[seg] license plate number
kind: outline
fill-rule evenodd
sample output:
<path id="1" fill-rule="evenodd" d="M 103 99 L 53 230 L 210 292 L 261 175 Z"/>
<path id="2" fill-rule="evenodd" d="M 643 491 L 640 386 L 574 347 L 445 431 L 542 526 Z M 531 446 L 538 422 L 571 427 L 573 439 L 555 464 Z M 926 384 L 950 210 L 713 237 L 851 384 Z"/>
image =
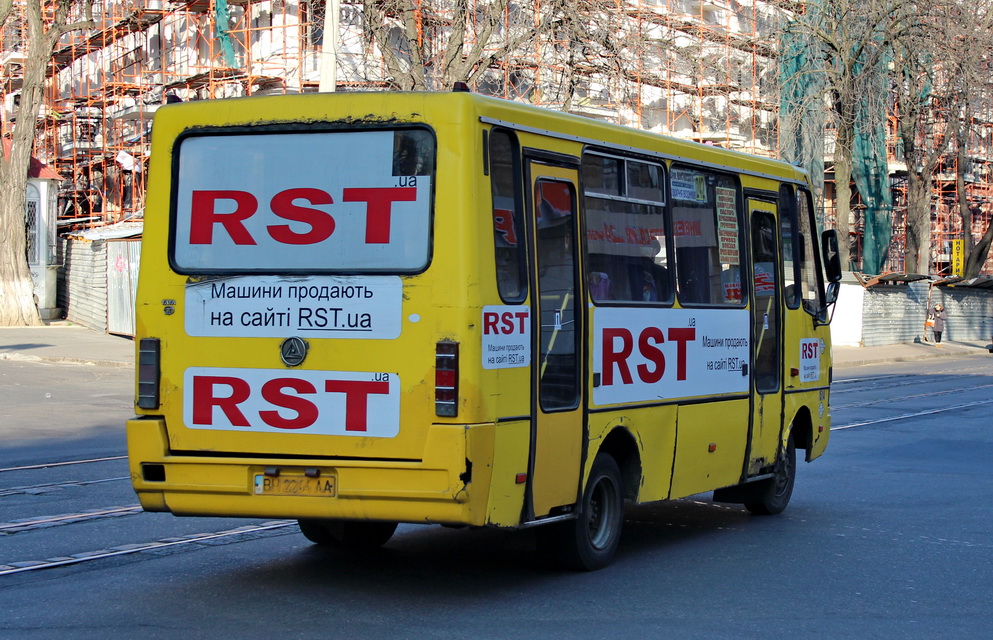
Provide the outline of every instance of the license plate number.
<path id="1" fill-rule="evenodd" d="M 262 475 L 254 475 L 254 493 L 258 495 L 275 495 L 296 496 L 301 495 L 331 497 L 336 496 L 336 482 L 333 476 L 313 478 L 298 476 L 282 476 L 274 477 Z"/>

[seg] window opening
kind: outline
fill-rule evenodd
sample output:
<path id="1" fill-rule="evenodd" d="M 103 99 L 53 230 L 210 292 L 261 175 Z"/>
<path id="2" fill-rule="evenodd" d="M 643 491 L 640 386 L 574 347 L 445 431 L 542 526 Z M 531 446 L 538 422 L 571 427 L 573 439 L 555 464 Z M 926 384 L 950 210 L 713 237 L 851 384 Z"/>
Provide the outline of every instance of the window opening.
<path id="1" fill-rule="evenodd" d="M 664 171 L 661 165 L 632 159 L 612 157 L 588 152 L 583 158 L 584 211 L 587 237 L 586 256 L 587 278 L 590 296 L 594 302 L 632 302 L 643 303 L 664 302 L 672 300 L 672 288 L 668 262 L 669 249 L 664 213 Z"/>
<path id="2" fill-rule="evenodd" d="M 674 246 L 675 244 L 678 295 L 681 303 L 741 306 L 744 302 L 741 262 L 739 187 L 732 177 L 690 168 L 674 167 L 670 175 Z"/>

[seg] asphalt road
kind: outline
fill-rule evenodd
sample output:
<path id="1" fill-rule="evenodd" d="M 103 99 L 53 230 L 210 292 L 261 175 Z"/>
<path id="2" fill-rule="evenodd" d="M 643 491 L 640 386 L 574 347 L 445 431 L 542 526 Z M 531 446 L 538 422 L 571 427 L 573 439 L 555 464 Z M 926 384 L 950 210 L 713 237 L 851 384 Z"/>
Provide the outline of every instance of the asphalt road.
<path id="1" fill-rule="evenodd" d="M 616 563 L 594 574 L 563 573 L 541 561 L 530 533 L 406 526 L 379 552 L 349 555 L 314 547 L 286 521 L 185 518 L 139 512 L 128 482 L 122 423 L 130 415 L 132 380 L 129 370 L 0 360 L 0 564 L 19 571 L 0 570 L 0 638 L 384 638 L 619 638 L 757 638 L 780 637 L 867 638 L 983 638 L 993 611 L 993 432 L 990 419 L 993 360 L 973 357 L 836 370 L 832 396 L 834 426 L 827 454 L 811 464 L 801 464 L 792 504 L 780 517 L 756 517 L 737 507 L 712 503 L 709 496 L 629 508 Z M 52 462 L 94 461 L 54 466 Z"/>

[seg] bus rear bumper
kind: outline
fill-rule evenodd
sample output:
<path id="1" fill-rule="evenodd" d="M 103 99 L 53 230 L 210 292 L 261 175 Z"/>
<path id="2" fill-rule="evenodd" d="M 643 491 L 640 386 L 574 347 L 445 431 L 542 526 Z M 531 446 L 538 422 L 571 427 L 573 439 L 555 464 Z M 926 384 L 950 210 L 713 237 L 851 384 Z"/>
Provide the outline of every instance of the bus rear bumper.
<path id="1" fill-rule="evenodd" d="M 128 420 L 127 433 L 131 480 L 142 507 L 149 511 L 163 511 L 182 516 L 229 516 L 234 517 L 343 519 L 472 525 L 518 526 L 524 487 L 507 495 L 506 487 L 496 494 L 500 499 L 491 501 L 492 485 L 494 425 L 434 425 L 422 461 L 294 459 L 201 455 L 176 455 L 170 451 L 165 421 L 159 417 Z M 297 479 L 312 478 L 318 482 L 302 481 L 299 485 L 323 486 L 323 493 L 268 495 L 262 487 L 268 478 Z M 289 491 L 300 489 L 290 482 Z"/>

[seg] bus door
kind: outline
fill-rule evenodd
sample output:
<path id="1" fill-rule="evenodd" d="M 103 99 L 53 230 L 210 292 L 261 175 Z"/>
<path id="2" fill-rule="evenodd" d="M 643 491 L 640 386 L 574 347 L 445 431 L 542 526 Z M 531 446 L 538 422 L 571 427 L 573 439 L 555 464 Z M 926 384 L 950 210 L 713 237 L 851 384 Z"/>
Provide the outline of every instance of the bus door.
<path id="1" fill-rule="evenodd" d="M 781 384 L 782 364 L 782 326 L 780 296 L 778 229 L 775 212 L 777 207 L 770 202 L 749 200 L 748 210 L 751 211 L 752 305 L 753 412 L 749 453 L 749 475 L 754 475 L 762 468 L 774 464 L 781 434 L 782 394 Z"/>
<path id="2" fill-rule="evenodd" d="M 529 516 L 536 517 L 547 515 L 557 507 L 575 504 L 578 495 L 584 435 L 583 424 L 582 365 L 585 361 L 585 333 L 582 326 L 583 312 L 576 299 L 580 290 L 578 256 L 579 241 L 577 208 L 578 170 L 574 167 L 532 158 L 527 163 L 529 187 L 529 230 L 533 240 L 532 309 L 534 342 L 532 369 L 532 415 L 529 475 Z"/>

